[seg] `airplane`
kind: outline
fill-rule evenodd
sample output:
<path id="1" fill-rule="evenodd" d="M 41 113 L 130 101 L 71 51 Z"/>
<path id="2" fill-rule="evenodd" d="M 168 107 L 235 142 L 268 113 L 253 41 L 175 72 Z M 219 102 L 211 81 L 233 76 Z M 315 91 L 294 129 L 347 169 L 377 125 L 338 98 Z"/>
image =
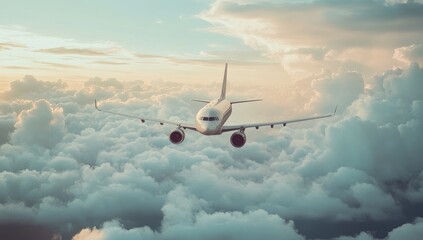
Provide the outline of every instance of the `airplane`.
<path id="1" fill-rule="evenodd" d="M 170 142 L 174 144 L 179 144 L 183 142 L 185 138 L 185 129 L 196 131 L 204 135 L 219 135 L 226 132 L 236 131 L 230 136 L 230 141 L 233 147 L 240 148 L 244 146 L 247 140 L 245 133 L 246 128 L 254 128 L 258 129 L 264 126 L 269 126 L 272 128 L 276 125 L 281 125 L 285 126 L 290 123 L 305 121 L 330 117 L 336 114 L 337 105 L 332 114 L 311 117 L 288 120 L 269 122 L 254 123 L 234 125 L 225 125 L 225 123 L 230 116 L 232 111 L 232 105 L 235 104 L 260 101 L 263 99 L 259 99 L 236 101 L 229 101 L 226 97 L 227 73 L 228 64 L 226 62 L 223 81 L 221 89 L 221 93 L 219 98 L 211 101 L 194 99 L 191 101 L 206 103 L 206 105 L 198 111 L 195 120 L 195 124 L 158 119 L 135 116 L 128 114 L 104 110 L 100 109 L 95 99 L 95 107 L 98 111 L 121 116 L 138 119 L 144 124 L 146 121 L 157 122 L 161 124 L 159 125 L 168 124 L 176 126 L 176 129 L 172 130 L 169 135 Z"/>

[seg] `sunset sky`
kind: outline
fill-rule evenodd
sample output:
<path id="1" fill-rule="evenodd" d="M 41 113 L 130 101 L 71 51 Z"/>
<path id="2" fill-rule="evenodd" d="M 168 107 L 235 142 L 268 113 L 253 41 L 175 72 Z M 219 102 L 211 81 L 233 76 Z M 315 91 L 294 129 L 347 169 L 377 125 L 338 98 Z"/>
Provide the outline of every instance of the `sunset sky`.
<path id="1" fill-rule="evenodd" d="M 420 6 L 417 0 L 404 5 L 399 1 L 300 1 L 277 0 L 267 1 L 242 0 L 224 1 L 190 0 L 172 1 L 127 0 L 123 3 L 115 1 L 58 1 L 48 0 L 39 2 L 17 0 L 3 2 L 0 11 L 0 75 L 4 81 L 13 81 L 27 74 L 33 75 L 46 80 L 83 81 L 92 77 L 115 78 L 122 80 L 155 80 L 159 79 L 194 82 L 217 81 L 215 73 L 217 69 L 221 70 L 224 63 L 229 62 L 236 71 L 234 81 L 257 81 L 266 84 L 307 77 L 325 71 L 360 71 L 368 77 L 396 66 L 406 66 L 412 61 L 421 60 L 422 39 Z"/>
<path id="2" fill-rule="evenodd" d="M 280 0 L 91 0 L 61 1 L 0 0 L 0 239 L 64 240 L 165 239 L 415 239 L 423 233 L 423 1 L 383 0 L 306 0 L 302 1 Z M 184 143 L 172 145 L 167 138 L 172 126 L 147 123 L 95 111 L 94 98 L 105 108 L 144 117 L 193 122 L 195 114 L 203 105 L 190 99 L 213 99 L 218 97 L 225 63 L 229 63 L 227 96 L 231 100 L 263 98 L 263 102 L 236 105 L 228 122 L 233 124 L 281 120 L 330 113 L 338 106 L 337 116 L 327 119 L 272 128 L 247 129 L 247 144 L 242 149 L 234 149 L 229 142 L 230 135 L 206 136 L 187 130 Z"/>

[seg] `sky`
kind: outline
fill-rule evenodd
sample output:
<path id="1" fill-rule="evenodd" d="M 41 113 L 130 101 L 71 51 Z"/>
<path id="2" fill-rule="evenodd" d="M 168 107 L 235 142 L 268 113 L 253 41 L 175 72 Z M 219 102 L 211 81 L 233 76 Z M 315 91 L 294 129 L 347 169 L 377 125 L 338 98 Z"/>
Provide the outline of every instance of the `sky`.
<path id="1" fill-rule="evenodd" d="M 108 1 L 0 1 L 0 162 L 0 239 L 94 240 L 125 239 L 414 239 L 423 234 L 423 91 L 423 1 L 378 0 L 326 1 L 254 0 Z M 189 100 L 218 98 L 225 62 L 229 63 L 227 96 L 232 100 L 263 98 L 262 102 L 234 106 L 229 124 L 282 120 L 331 112 L 338 104 L 338 112 L 333 118 L 279 127 L 246 130 L 247 144 L 241 149 L 234 149 L 229 142 L 230 135 L 206 136 L 187 130 L 185 141 L 179 145 L 172 145 L 167 138 L 172 126 L 145 123 L 97 112 L 92 104 L 96 98 L 104 109 L 124 111 L 139 116 L 191 122 L 202 105 Z"/>

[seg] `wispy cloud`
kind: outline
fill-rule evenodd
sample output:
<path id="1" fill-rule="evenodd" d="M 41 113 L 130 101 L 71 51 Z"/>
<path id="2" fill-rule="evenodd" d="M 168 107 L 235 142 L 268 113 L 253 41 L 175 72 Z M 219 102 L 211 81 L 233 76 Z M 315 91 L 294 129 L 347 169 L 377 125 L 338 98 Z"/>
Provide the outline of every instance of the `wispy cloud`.
<path id="1" fill-rule="evenodd" d="M 15 48 L 25 48 L 26 46 L 21 44 L 8 42 L 0 42 L 0 50 L 9 50 Z"/>
<path id="2" fill-rule="evenodd" d="M 108 55 L 112 52 L 110 51 L 104 51 L 88 49 L 76 48 L 56 47 L 58 48 L 41 49 L 36 51 L 39 52 L 49 53 L 56 54 L 61 54 L 68 55 L 66 54 L 74 55 L 93 56 L 103 56 Z"/>
<path id="3" fill-rule="evenodd" d="M 111 65 L 122 65 L 129 64 L 125 62 L 121 62 L 105 61 L 95 61 L 94 63 L 98 64 Z"/>
<path id="4" fill-rule="evenodd" d="M 32 69 L 32 67 L 20 66 L 3 66 L 3 68 L 13 69 L 20 70 Z"/>
<path id="5" fill-rule="evenodd" d="M 249 65 L 261 65 L 274 64 L 268 61 L 257 60 L 251 57 L 251 56 L 243 58 L 241 57 L 246 55 L 245 52 L 238 52 L 238 57 L 233 57 L 237 54 L 230 54 L 225 57 L 223 52 L 219 52 L 207 54 L 205 52 L 201 52 L 198 57 L 190 56 L 181 57 L 173 56 L 166 56 L 158 55 L 144 54 L 136 53 L 135 56 L 143 60 L 148 61 L 163 61 L 174 64 L 181 65 L 191 65 L 214 66 L 222 66 L 223 63 L 229 62 L 233 65 L 238 65 L 242 66 Z"/>
<path id="6" fill-rule="evenodd" d="M 74 65 L 64 64 L 57 63 L 53 62 L 34 62 L 37 63 L 53 67 L 58 68 L 78 68 L 78 67 Z"/>

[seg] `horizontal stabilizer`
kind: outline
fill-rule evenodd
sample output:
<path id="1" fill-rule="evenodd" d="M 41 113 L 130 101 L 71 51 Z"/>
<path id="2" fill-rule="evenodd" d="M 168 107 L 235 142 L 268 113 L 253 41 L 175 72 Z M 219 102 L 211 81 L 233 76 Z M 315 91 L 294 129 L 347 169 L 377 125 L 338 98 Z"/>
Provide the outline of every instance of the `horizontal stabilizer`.
<path id="1" fill-rule="evenodd" d="M 191 101 L 199 102 L 206 103 L 210 103 L 210 101 L 206 100 L 205 100 L 191 99 Z"/>
<path id="2" fill-rule="evenodd" d="M 231 104 L 244 103 L 251 102 L 262 101 L 262 99 L 255 99 L 253 100 L 248 100 L 236 101 L 232 101 Z"/>

